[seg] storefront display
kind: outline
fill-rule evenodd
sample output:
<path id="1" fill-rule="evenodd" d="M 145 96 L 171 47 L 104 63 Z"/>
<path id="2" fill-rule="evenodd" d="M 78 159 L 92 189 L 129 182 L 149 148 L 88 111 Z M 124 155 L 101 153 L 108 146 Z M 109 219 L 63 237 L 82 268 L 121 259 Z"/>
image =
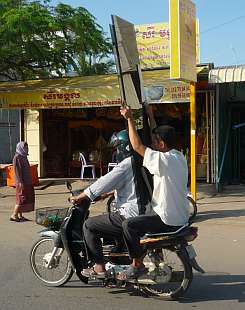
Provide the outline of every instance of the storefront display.
<path id="1" fill-rule="evenodd" d="M 113 150 L 108 146 L 108 142 L 111 136 L 114 132 L 124 129 L 124 121 L 120 115 L 118 107 L 114 108 L 102 108 L 98 109 L 94 108 L 86 109 L 84 114 L 84 109 L 76 109 L 76 111 L 56 109 L 58 110 L 42 110 L 43 120 L 43 139 L 47 149 L 44 155 L 44 173 L 45 177 L 63 177 L 67 176 L 79 177 L 80 173 L 79 152 L 83 153 L 87 161 L 94 163 L 96 168 L 96 175 L 102 175 L 107 168 L 107 166 L 111 159 Z"/>

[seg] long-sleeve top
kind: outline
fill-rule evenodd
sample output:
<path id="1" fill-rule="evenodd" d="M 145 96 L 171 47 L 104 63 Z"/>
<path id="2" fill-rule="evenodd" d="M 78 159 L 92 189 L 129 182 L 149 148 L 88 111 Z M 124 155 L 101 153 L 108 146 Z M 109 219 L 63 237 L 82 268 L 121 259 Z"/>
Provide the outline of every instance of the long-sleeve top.
<path id="1" fill-rule="evenodd" d="M 13 164 L 14 174 L 15 184 L 23 183 L 26 184 L 32 184 L 32 180 L 30 170 L 30 166 L 27 157 L 20 155 L 16 153 L 13 159 Z"/>
<path id="2" fill-rule="evenodd" d="M 133 217 L 139 215 L 139 211 L 136 194 L 135 187 L 132 165 L 132 160 L 130 156 L 121 162 L 112 170 L 110 172 L 103 176 L 90 186 L 83 192 L 93 201 L 97 197 L 103 194 L 116 190 L 116 203 L 120 214 L 126 218 Z"/>

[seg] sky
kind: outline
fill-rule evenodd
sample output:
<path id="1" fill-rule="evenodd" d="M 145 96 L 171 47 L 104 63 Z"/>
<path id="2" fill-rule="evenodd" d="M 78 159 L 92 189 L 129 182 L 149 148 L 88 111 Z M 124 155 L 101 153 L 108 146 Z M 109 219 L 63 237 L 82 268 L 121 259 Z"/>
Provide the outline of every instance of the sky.
<path id="1" fill-rule="evenodd" d="M 245 0 L 193 0 L 196 6 L 197 16 L 200 26 L 200 41 L 201 63 L 214 63 L 215 67 L 222 66 L 245 64 Z M 109 25 L 111 22 L 111 15 L 117 15 L 126 20 L 136 25 L 143 24 L 147 24 L 161 22 L 168 22 L 168 0 L 85 0 L 52 0 L 52 4 L 56 4 L 60 2 L 68 4 L 74 7 L 82 6 L 95 16 L 97 24 L 103 27 L 104 31 L 110 36 L 109 29 Z"/>

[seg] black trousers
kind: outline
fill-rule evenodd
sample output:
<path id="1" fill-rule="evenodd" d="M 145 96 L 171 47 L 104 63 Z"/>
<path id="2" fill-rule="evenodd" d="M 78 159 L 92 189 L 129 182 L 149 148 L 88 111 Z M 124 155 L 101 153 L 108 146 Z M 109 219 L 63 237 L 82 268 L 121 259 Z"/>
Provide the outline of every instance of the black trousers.
<path id="1" fill-rule="evenodd" d="M 145 251 L 140 245 L 140 237 L 143 237 L 147 233 L 153 233 L 168 232 L 175 231 L 181 227 L 179 226 L 169 226 L 163 223 L 160 217 L 156 213 L 152 215 L 142 215 L 135 217 L 126 219 L 122 224 L 123 228 L 123 233 L 124 239 L 126 244 L 131 258 L 139 258 L 143 255 Z"/>
<path id="2" fill-rule="evenodd" d="M 83 229 L 84 237 L 86 244 L 88 252 L 89 259 L 96 263 L 103 263 L 104 261 L 103 256 L 103 252 L 102 243 L 100 238 L 111 238 L 121 240 L 123 236 L 122 222 L 126 219 L 118 213 L 109 213 L 105 214 L 88 218 L 83 225 Z"/>

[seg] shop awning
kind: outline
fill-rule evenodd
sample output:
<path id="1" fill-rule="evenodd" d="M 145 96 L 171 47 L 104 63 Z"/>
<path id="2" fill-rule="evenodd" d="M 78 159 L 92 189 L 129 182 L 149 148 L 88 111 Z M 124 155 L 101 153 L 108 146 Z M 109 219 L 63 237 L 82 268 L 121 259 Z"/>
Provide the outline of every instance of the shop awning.
<path id="1" fill-rule="evenodd" d="M 0 83 L 0 108 L 27 109 L 35 109 L 50 108 L 54 109 L 59 108 L 68 108 L 112 106 L 121 106 L 120 92 L 117 77 L 116 75 L 104 75 L 102 76 L 91 76 L 66 78 L 39 80 L 33 80 L 14 82 L 4 82 Z"/>
<path id="2" fill-rule="evenodd" d="M 209 83 L 222 83 L 237 82 L 241 82 L 245 81 L 245 65 L 241 65 L 243 66 L 232 66 L 216 68 L 210 70 L 209 75 Z"/>
<path id="3" fill-rule="evenodd" d="M 33 80 L 13 82 L 0 82 L 0 108 L 11 109 L 41 109 L 74 108 L 109 107 L 121 105 L 121 99 L 118 78 L 116 74 L 111 75 L 89 76 L 51 79 L 41 80 Z M 148 102 L 160 103 L 189 102 L 189 84 L 178 81 L 173 81 L 169 80 L 169 69 L 143 71 L 143 79 Z M 197 67 L 197 72 L 200 72 L 203 68 Z"/>

